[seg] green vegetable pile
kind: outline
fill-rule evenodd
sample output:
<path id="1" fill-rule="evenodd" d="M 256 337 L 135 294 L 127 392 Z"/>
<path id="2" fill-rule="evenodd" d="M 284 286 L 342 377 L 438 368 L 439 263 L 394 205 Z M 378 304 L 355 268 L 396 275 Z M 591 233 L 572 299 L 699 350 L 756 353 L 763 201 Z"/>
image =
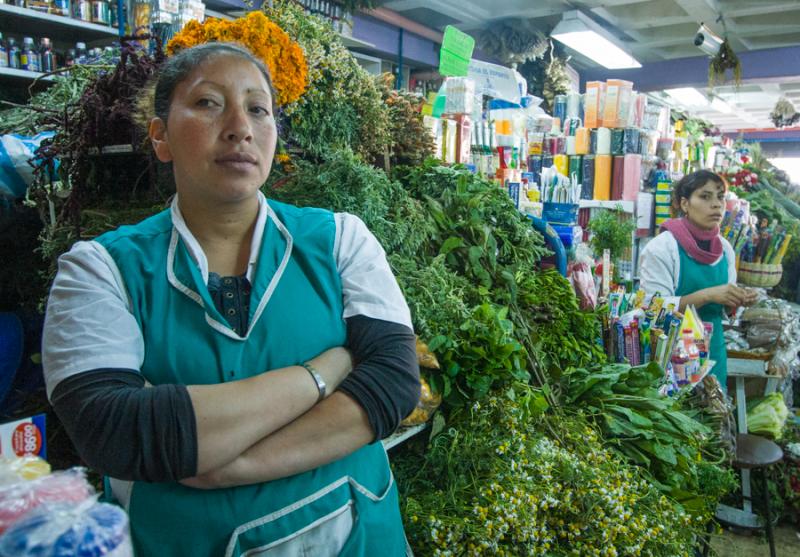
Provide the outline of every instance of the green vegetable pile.
<path id="1" fill-rule="evenodd" d="M 266 195 L 301 206 L 319 206 L 360 216 L 390 254 L 389 259 L 410 306 L 415 328 L 438 356 L 442 367 L 429 377 L 432 387 L 443 395 L 448 406 L 460 406 L 516 380 L 526 380 L 533 376 L 537 384 L 546 385 L 567 367 L 605 360 L 598 342 L 599 322 L 594 314 L 580 311 L 569 282 L 554 271 L 536 271 L 540 260 L 546 254 L 541 237 L 513 205 L 503 190 L 460 167 L 448 168 L 430 160 L 420 166 L 397 168 L 393 179 L 344 150 L 324 156 L 322 163 L 298 161 L 295 172 L 289 175 L 274 174 Z"/>
<path id="2" fill-rule="evenodd" d="M 421 555 L 531 555 L 535 556 L 646 555 L 672 557 L 692 554 L 695 535 L 706 523 L 686 512 L 681 506 L 662 494 L 646 478 L 642 469 L 626 462 L 605 446 L 596 429 L 581 415 L 549 415 L 544 393 L 517 382 L 504 392 L 495 392 L 487 398 L 451 412 L 447 424 L 426 446 L 419 442 L 392 456 L 391 462 L 398 483 L 406 531 L 414 552 Z"/>
<path id="3" fill-rule="evenodd" d="M 657 364 L 651 363 L 645 366 L 631 367 L 626 364 L 615 364 L 570 370 L 564 377 L 565 403 L 568 408 L 579 408 L 591 416 L 604 435 L 608 444 L 632 462 L 641 465 L 646 472 L 646 477 L 665 494 L 682 504 L 685 509 L 693 514 L 707 519 L 711 517 L 719 499 L 734 486 L 731 473 L 704 459 L 703 451 L 711 436 L 711 430 L 684 413 L 679 397 L 659 396 L 657 388 L 663 377 L 663 372 Z"/>
<path id="4" fill-rule="evenodd" d="M 308 157 L 316 158 L 337 149 L 349 148 L 369 159 L 383 157 L 390 145 L 390 117 L 382 98 L 378 81 L 361 67 L 341 42 L 330 23 L 319 17 L 306 15 L 299 3 L 286 0 L 276 0 L 270 9 L 264 4 L 265 14 L 291 36 L 303 49 L 308 64 L 309 88 L 301 98 L 285 108 L 286 124 L 285 139 L 289 145 L 302 149 Z"/>

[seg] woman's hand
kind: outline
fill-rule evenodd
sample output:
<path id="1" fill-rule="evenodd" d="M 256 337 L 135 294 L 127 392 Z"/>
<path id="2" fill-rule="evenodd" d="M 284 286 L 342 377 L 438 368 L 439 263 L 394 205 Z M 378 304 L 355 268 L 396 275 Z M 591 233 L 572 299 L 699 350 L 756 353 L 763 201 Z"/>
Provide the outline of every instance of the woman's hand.
<path id="1" fill-rule="evenodd" d="M 742 305 L 746 306 L 750 306 L 756 303 L 758 299 L 758 294 L 755 290 L 746 288 L 741 290 L 743 290 L 745 294 L 745 300 Z"/>
<path id="2" fill-rule="evenodd" d="M 743 305 L 751 305 L 755 300 L 755 293 L 731 284 L 726 284 L 706 289 L 706 294 L 710 302 L 716 303 L 731 307 L 737 307 Z"/>

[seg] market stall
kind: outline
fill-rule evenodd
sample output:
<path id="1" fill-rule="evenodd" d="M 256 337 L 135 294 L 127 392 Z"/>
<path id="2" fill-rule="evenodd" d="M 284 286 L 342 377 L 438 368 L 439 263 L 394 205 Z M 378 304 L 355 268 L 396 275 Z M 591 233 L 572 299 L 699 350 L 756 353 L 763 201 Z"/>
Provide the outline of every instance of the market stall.
<path id="1" fill-rule="evenodd" d="M 276 87 L 283 105 L 276 163 L 262 191 L 272 200 L 358 215 L 380 242 L 412 313 L 423 392 L 416 409 L 393 435 L 384 439 L 399 491 L 402 519 L 410 547 L 416 555 L 688 555 L 701 546 L 721 500 L 737 489 L 738 479 L 729 466 L 734 452 L 732 406 L 710 373 L 709 332 L 691 308 L 679 314 L 667 299 L 636 290 L 639 240 L 657 232 L 674 178 L 694 163 L 685 124 L 662 103 L 634 90 L 634 82 L 612 79 L 590 82 L 582 95 L 551 74 L 541 97 L 530 94 L 520 71 L 484 62 L 470 65 L 465 75 L 439 75 L 441 86 L 428 98 L 393 89 L 392 76 L 372 77 L 344 47 L 338 9 L 278 0 L 239 18 L 187 22 L 166 45 L 131 38 L 115 52 L 65 71 L 27 102 L 0 113 L 0 134 L 41 135 L 21 146 L 18 159 L 35 161 L 32 174 L 2 208 L 4 223 L 36 222 L 6 237 L 37 252 L 36 262 L 0 277 L 17 307 L 40 308 L 56 269 L 56 259 L 78 239 L 89 239 L 163 210 L 173 192 L 166 171 L 151 155 L 143 126 L 148 120 L 149 80 L 175 51 L 213 40 L 240 40 L 270 67 L 283 66 Z M 114 539 L 119 556 L 129 551 L 128 518 L 97 503 L 98 477 L 74 469 L 24 480 L 11 463 L 0 479 L 0 505 L 21 493 L 38 504 L 14 514 L 14 528 L 0 532 L 0 555 L 25 555 L 17 550 L 38 516 L 69 533 L 91 531 L 96 539 Z M 763 361 L 773 389 L 791 398 L 790 379 L 797 375 L 798 321 L 786 303 L 765 301 L 739 314 L 726 339 L 752 361 Z M 16 414 L 47 413 L 47 426 L 38 435 L 55 441 L 47 457 L 57 470 L 82 465 L 80 454 L 61 448 L 66 436 L 40 388 L 16 403 Z M 568 278 L 553 269 L 544 237 L 530 224 L 532 216 L 547 222 L 570 258 Z M 44 501 L 35 494 L 46 477 L 75 479 L 82 496 Z M 792 249 L 787 219 L 784 231 L 773 228 L 758 261 L 770 265 Z M 776 423 L 760 424 L 758 414 L 750 419 L 750 431 L 776 434 Z M 743 233 L 735 204 L 730 205 L 732 243 Z M 498 77 L 481 89 L 469 75 L 484 70 Z M 559 47 L 540 45 L 533 54 L 558 59 Z M 67 517 L 47 505 L 72 501 Z"/>

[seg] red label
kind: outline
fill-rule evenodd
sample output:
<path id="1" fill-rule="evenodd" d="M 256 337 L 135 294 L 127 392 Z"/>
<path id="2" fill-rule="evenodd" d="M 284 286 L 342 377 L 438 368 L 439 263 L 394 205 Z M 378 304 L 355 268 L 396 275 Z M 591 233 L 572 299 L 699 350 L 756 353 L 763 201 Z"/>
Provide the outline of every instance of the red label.
<path id="1" fill-rule="evenodd" d="M 38 455 L 42 446 L 41 434 L 38 427 L 32 423 L 23 423 L 16 427 L 12 436 L 12 448 L 15 454 L 20 457 L 30 455 Z"/>

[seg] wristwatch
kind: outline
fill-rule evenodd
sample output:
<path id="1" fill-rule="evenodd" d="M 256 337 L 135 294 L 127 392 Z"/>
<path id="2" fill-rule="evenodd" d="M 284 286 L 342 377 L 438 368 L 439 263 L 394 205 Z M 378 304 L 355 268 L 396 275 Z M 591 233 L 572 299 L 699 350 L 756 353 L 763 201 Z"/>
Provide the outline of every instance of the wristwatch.
<path id="1" fill-rule="evenodd" d="M 318 402 L 325 398 L 326 392 L 326 384 L 324 380 L 315 367 L 310 364 L 306 362 L 301 364 L 309 373 L 314 380 L 317 386 L 319 393 Z"/>

